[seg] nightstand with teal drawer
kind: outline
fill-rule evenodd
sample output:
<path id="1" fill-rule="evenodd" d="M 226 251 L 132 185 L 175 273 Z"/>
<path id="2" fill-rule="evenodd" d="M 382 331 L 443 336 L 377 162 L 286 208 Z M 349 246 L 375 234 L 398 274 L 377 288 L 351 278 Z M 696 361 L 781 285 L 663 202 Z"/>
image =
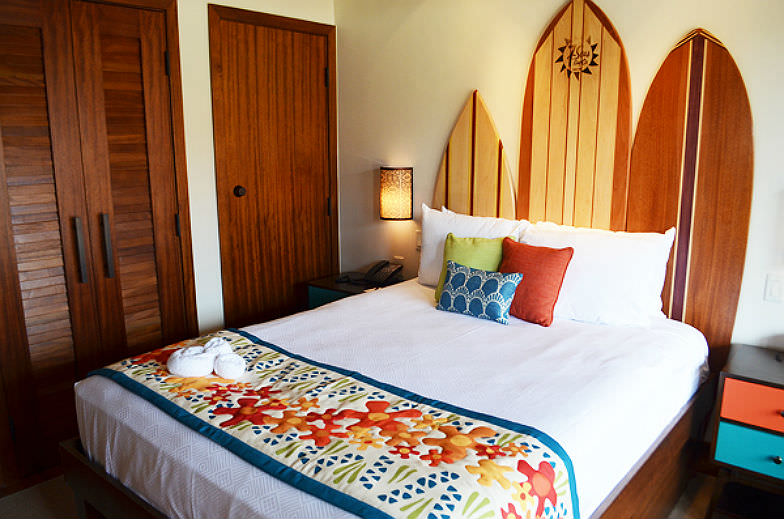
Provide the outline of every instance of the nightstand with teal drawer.
<path id="1" fill-rule="evenodd" d="M 782 464 L 782 455 L 784 455 L 784 436 L 778 435 L 729 422 L 722 421 L 719 425 L 717 435 L 714 459 L 724 464 L 757 473 L 784 480 L 784 464 Z"/>
<path id="2" fill-rule="evenodd" d="M 724 484 L 733 481 L 757 487 L 771 492 L 784 493 L 784 352 L 746 345 L 732 345 L 728 362 L 720 376 L 718 396 L 718 418 L 713 441 L 713 459 L 721 468 L 719 482 L 714 493 L 711 510 Z"/>
<path id="3" fill-rule="evenodd" d="M 307 283 L 308 308 L 312 309 L 348 296 L 359 294 L 373 288 L 366 285 L 361 285 L 348 282 L 339 282 L 336 280 L 340 277 L 338 274 L 314 280 Z"/>

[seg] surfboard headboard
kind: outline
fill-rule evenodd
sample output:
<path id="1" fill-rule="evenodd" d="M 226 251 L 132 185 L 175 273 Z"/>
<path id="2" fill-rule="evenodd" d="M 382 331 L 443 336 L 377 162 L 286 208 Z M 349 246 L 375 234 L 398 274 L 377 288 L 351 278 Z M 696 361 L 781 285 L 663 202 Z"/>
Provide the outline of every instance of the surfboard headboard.
<path id="1" fill-rule="evenodd" d="M 665 59 L 646 94 L 632 147 L 628 64 L 623 46 L 609 19 L 591 0 L 573 0 L 557 14 L 538 43 L 530 68 L 524 98 L 516 215 L 512 185 L 500 140 L 482 99 L 476 90 L 462 111 L 444 153 L 433 198 L 433 208 L 443 206 L 467 214 L 524 218 L 577 226 L 637 232 L 677 230 L 662 297 L 665 314 L 697 327 L 706 337 L 711 349 L 710 368 L 719 370 L 726 360 L 733 330 L 745 258 L 753 177 L 753 143 L 751 110 L 744 82 L 732 57 L 720 41 L 702 28 L 694 30 L 681 40 Z"/>
<path id="2" fill-rule="evenodd" d="M 485 104 L 477 90 L 474 90 L 462 110 L 453 129 L 444 152 L 438 174 L 431 207 L 438 209 L 443 206 L 460 213 L 476 216 L 489 216 L 515 219 L 515 193 L 503 145 Z"/>
<path id="3" fill-rule="evenodd" d="M 529 70 L 524 99 L 521 136 L 517 217 L 535 221 L 545 220 L 565 225 L 620 230 L 625 229 L 629 150 L 631 130 L 631 98 L 626 54 L 617 32 L 604 13 L 589 0 L 572 0 L 556 15 L 537 44 Z"/>
<path id="4" fill-rule="evenodd" d="M 677 231 L 662 297 L 665 314 L 701 329 L 711 347 L 711 367 L 720 368 L 726 360 L 734 324 L 744 264 L 751 199 L 753 168 L 753 144 L 751 111 L 743 79 L 725 46 L 707 31 L 697 28 L 680 41 L 666 58 L 649 89 L 637 127 L 633 148 L 629 146 L 631 100 L 625 53 L 616 32 L 605 15 L 589 0 L 573 0 L 558 13 L 540 40 L 531 65 L 524 98 L 517 217 L 585 227 L 634 231 L 663 231 L 676 226 Z"/>
<path id="5" fill-rule="evenodd" d="M 744 82 L 731 55 L 720 41 L 703 29 L 696 29 L 683 38 L 668 55 L 651 84 L 642 108 L 632 151 L 628 199 L 627 231 L 663 231 L 675 225 L 677 232 L 663 294 L 663 309 L 670 317 L 691 324 L 703 332 L 711 346 L 711 367 L 720 368 L 726 359 L 732 335 L 744 266 L 753 179 L 753 143 L 751 110 Z"/>

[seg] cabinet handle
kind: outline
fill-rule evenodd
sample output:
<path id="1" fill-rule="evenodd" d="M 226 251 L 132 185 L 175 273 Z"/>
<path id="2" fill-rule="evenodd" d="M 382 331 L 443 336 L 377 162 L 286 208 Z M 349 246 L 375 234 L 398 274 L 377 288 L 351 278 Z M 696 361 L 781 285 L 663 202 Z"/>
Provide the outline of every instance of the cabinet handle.
<path id="1" fill-rule="evenodd" d="M 778 465 L 782 464 L 782 460 L 783 461 L 781 456 L 774 456 L 773 458 L 773 462 Z"/>
<path id="2" fill-rule="evenodd" d="M 781 410 L 780 413 L 781 416 L 784 417 L 784 410 Z"/>
<path id="3" fill-rule="evenodd" d="M 79 266 L 79 278 L 81 283 L 88 283 L 87 269 L 84 240 L 81 218 L 79 217 L 74 217 L 73 221 Z"/>
<path id="4" fill-rule="evenodd" d="M 101 220 L 103 239 L 105 258 L 107 266 L 107 278 L 113 278 L 115 274 L 111 234 L 110 222 L 108 213 L 101 213 Z"/>

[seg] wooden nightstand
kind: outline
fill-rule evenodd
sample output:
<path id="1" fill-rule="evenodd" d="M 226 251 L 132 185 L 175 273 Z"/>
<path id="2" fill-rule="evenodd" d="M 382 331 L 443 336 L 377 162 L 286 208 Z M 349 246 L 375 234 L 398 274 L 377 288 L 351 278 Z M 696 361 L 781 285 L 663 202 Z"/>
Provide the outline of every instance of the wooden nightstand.
<path id="1" fill-rule="evenodd" d="M 382 288 L 382 286 L 370 285 L 362 281 L 365 273 L 357 272 L 350 272 L 339 275 L 334 275 L 321 278 L 311 281 L 307 283 L 308 299 L 308 308 L 312 309 L 342 298 Z M 383 286 L 389 286 L 404 281 L 401 276 L 397 275 L 386 282 Z M 337 282 L 339 278 L 357 280 L 354 282 Z"/>
<path id="2" fill-rule="evenodd" d="M 784 493 L 784 352 L 752 346 L 732 345 L 728 361 L 720 376 L 717 404 L 718 418 L 713 438 L 712 458 L 721 468 L 708 514 L 709 518 L 725 484 L 731 481 L 753 486 L 773 493 Z"/>
<path id="3" fill-rule="evenodd" d="M 372 290 L 372 287 L 346 282 L 337 282 L 339 275 L 336 274 L 314 280 L 307 283 L 308 301 L 308 308 L 312 309 L 342 298 L 362 293 L 369 289 Z"/>

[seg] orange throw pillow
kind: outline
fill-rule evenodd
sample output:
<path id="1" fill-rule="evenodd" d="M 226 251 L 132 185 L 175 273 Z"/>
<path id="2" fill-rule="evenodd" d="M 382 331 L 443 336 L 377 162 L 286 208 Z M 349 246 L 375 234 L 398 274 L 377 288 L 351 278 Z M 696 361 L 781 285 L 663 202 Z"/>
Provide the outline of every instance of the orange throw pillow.
<path id="1" fill-rule="evenodd" d="M 521 319 L 544 326 L 550 326 L 553 319 L 553 310 L 559 294 L 568 265 L 575 250 L 571 247 L 559 249 L 530 245 L 505 238 L 503 242 L 503 258 L 499 268 L 500 273 L 523 273 L 523 278 L 516 291 L 511 307 L 510 314 Z"/>

